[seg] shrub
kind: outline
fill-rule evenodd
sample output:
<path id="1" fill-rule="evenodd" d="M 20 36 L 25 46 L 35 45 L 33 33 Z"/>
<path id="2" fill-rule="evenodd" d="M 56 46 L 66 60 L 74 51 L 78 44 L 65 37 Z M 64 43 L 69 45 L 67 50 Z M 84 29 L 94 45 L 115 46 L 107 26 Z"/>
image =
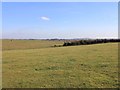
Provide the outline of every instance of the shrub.
<path id="1" fill-rule="evenodd" d="M 76 41 L 68 42 L 64 42 L 63 46 L 68 46 L 81 45 L 86 45 L 93 44 L 102 43 L 115 42 L 120 42 L 120 39 L 97 39 L 93 40 L 84 40 Z"/>

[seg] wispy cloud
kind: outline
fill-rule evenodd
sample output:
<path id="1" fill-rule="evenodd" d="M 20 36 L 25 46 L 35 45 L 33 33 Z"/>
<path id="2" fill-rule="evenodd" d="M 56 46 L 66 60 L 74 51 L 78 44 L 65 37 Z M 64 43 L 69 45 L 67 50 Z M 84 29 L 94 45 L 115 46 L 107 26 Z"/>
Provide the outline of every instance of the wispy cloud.
<path id="1" fill-rule="evenodd" d="M 51 19 L 45 16 L 42 16 L 41 19 L 44 20 L 49 21 Z"/>

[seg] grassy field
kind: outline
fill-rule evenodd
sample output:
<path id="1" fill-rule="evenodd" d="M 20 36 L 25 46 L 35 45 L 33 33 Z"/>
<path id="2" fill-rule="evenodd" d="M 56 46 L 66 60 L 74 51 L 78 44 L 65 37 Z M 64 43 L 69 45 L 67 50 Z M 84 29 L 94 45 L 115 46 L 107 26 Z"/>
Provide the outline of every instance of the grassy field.
<path id="1" fill-rule="evenodd" d="M 30 44 L 29 45 L 30 41 L 24 41 L 23 45 L 23 41 L 22 41 L 17 40 L 18 44 L 8 44 L 13 42 L 11 42 L 3 41 L 3 62 L 2 66 L 3 70 L 3 80 L 2 82 L 3 88 L 42 88 L 40 87 L 49 88 L 73 88 L 71 87 L 80 88 L 114 88 L 118 87 L 118 43 L 109 43 L 103 44 L 87 45 L 77 46 L 63 47 L 59 47 L 53 48 L 55 47 L 49 47 L 52 45 L 57 42 L 55 42 L 50 42 L 46 41 L 42 46 L 42 41 L 40 42 L 34 41 Z M 57 44 L 61 44 L 63 42 L 58 42 L 57 43 Z M 48 45 L 44 44 L 46 43 L 50 44 Z M 16 45 L 14 46 L 8 46 L 10 45 Z M 27 47 L 25 49 L 24 45 Z"/>
<path id="2" fill-rule="evenodd" d="M 51 47 L 55 45 L 62 45 L 63 43 L 63 41 L 59 41 L 55 40 L 56 41 L 52 40 L 15 40 L 11 39 L 13 40 L 5 39 L 7 40 L 3 40 L 2 43 L 2 50 L 14 50 L 23 49 L 21 50 L 28 49 L 34 49 L 47 48 Z"/>

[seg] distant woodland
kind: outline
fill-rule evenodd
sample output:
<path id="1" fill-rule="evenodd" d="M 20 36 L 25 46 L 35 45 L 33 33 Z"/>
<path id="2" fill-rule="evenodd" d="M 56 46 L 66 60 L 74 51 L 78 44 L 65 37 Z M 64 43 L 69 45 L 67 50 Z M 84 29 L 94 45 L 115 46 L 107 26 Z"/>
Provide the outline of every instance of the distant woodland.
<path id="1" fill-rule="evenodd" d="M 81 45 L 85 45 L 94 44 L 105 43 L 116 42 L 120 42 L 120 39 L 87 39 L 89 40 L 84 40 L 74 41 L 68 42 L 64 42 L 63 46 L 68 46 Z"/>

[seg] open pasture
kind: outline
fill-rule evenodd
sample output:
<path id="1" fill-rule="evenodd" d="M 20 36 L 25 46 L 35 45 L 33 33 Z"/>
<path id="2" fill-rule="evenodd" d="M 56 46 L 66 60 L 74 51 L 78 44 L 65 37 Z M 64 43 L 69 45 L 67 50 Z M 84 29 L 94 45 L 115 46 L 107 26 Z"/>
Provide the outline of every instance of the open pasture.
<path id="1" fill-rule="evenodd" d="M 32 40 L 34 41 L 33 42 L 30 46 L 29 41 L 19 41 L 19 40 L 15 43 L 20 43 L 13 46 L 9 46 L 11 42 L 3 41 L 3 62 L 2 66 L 3 70 L 2 76 L 3 74 L 3 80 L 2 82 L 3 88 L 42 88 L 40 87 L 47 88 L 114 88 L 118 87 L 118 43 L 107 43 L 103 44 L 87 45 L 78 46 L 62 47 L 49 47 L 52 45 L 57 42 L 41 41 L 41 44 L 37 41 Z M 59 44 L 63 43 L 61 41 L 59 42 L 58 40 L 58 44 Z M 28 46 L 25 49 L 24 45 Z M 46 42 L 42 45 L 43 43 L 42 42 Z"/>
<path id="2" fill-rule="evenodd" d="M 2 50 L 16 50 L 20 49 L 18 50 L 23 49 L 21 50 L 28 49 L 35 49 L 46 48 L 51 47 L 55 45 L 62 45 L 63 43 L 62 39 L 61 41 L 55 40 L 24 40 L 10 39 L 4 39 L 6 40 L 2 40 Z"/>

